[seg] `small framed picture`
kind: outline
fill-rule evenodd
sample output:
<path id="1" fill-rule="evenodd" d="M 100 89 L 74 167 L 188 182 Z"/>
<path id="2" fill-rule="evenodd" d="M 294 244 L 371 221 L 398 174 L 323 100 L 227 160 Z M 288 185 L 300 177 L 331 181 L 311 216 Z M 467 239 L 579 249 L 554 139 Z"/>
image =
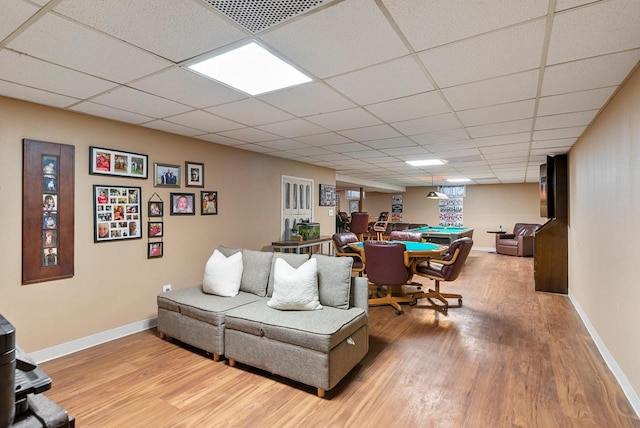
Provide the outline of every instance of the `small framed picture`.
<path id="1" fill-rule="evenodd" d="M 320 184 L 319 187 L 320 194 L 319 201 L 320 206 L 336 206 L 336 186 L 334 185 Z"/>
<path id="2" fill-rule="evenodd" d="M 185 177 L 186 187 L 197 187 L 204 188 L 204 164 L 195 162 L 185 161 Z"/>
<path id="3" fill-rule="evenodd" d="M 148 259 L 155 258 L 161 258 L 163 255 L 163 242 L 149 242 L 148 245 L 148 252 L 147 257 Z"/>
<path id="4" fill-rule="evenodd" d="M 191 193 L 170 193 L 171 201 L 171 208 L 170 215 L 195 215 L 194 205 L 195 194 Z"/>
<path id="5" fill-rule="evenodd" d="M 154 187 L 166 187 L 179 188 L 181 183 L 180 180 L 180 166 L 176 165 L 163 164 L 159 163 L 154 163 Z"/>
<path id="6" fill-rule="evenodd" d="M 201 191 L 201 215 L 218 215 L 218 200 L 217 191 Z"/>
<path id="7" fill-rule="evenodd" d="M 148 236 L 149 238 L 153 238 L 162 237 L 163 235 L 163 222 L 159 222 L 151 221 L 149 222 L 148 223 Z"/>
<path id="8" fill-rule="evenodd" d="M 148 216 L 151 217 L 162 217 L 164 213 L 163 205 L 163 201 L 149 201 L 148 204 Z"/>

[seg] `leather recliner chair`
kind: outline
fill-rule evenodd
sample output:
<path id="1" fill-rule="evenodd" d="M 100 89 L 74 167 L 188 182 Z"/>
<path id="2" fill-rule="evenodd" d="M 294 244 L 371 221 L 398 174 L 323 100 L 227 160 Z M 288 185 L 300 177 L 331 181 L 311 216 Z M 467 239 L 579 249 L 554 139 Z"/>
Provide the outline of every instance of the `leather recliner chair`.
<path id="1" fill-rule="evenodd" d="M 533 256 L 534 250 L 534 241 L 535 231 L 542 225 L 538 224 L 516 223 L 514 227 L 513 233 L 505 234 L 496 234 L 496 253 L 505 255 L 509 255 L 522 257 L 529 256 Z"/>

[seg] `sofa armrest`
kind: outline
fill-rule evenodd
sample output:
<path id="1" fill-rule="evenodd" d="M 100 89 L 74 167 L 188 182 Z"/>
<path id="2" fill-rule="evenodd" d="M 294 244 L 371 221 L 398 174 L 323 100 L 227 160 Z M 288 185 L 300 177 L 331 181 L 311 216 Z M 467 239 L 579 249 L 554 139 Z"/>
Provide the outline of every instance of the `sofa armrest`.
<path id="1" fill-rule="evenodd" d="M 367 278 L 361 277 L 351 277 L 351 306 L 356 307 L 362 308 L 368 316 L 368 282 Z"/>

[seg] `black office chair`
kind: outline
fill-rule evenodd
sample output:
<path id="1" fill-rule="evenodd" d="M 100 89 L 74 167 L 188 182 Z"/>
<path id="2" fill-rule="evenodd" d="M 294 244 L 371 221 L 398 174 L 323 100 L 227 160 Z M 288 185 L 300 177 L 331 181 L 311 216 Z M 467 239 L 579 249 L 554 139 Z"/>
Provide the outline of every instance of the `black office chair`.
<path id="1" fill-rule="evenodd" d="M 440 282 L 443 281 L 449 282 L 457 279 L 468 256 L 473 245 L 473 241 L 470 238 L 466 237 L 454 241 L 450 246 L 447 253 L 441 258 L 428 260 L 418 263 L 415 268 L 413 274 L 424 277 L 435 281 L 435 287 L 427 292 L 423 291 L 410 294 L 416 299 L 426 298 L 433 303 L 432 298 L 440 300 L 443 303 L 442 310 L 447 311 L 449 307 L 448 298 L 457 298 L 460 306 L 462 305 L 462 294 L 440 293 Z"/>
<path id="2" fill-rule="evenodd" d="M 397 315 L 403 314 L 400 303 L 412 303 L 416 301 L 413 297 L 403 294 L 403 287 L 411 276 L 411 272 L 404 262 L 405 245 L 401 243 L 393 243 L 386 241 L 368 240 L 364 242 L 364 247 L 366 263 L 366 271 L 369 282 L 374 284 L 379 289 L 386 286 L 386 295 L 382 297 L 373 297 L 368 300 L 369 306 L 390 305 L 394 308 Z"/>

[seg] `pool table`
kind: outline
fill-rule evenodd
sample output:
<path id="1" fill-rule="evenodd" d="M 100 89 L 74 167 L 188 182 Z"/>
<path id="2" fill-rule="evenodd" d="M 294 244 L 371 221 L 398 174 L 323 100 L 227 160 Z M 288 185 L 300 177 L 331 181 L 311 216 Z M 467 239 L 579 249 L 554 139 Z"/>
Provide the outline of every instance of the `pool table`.
<path id="1" fill-rule="evenodd" d="M 421 232 L 424 240 L 430 242 L 442 245 L 449 245 L 454 241 L 460 238 L 467 237 L 472 238 L 473 234 L 473 228 L 463 227 L 439 227 L 441 226 L 432 227 L 426 226 L 407 230 L 410 231 Z"/>

